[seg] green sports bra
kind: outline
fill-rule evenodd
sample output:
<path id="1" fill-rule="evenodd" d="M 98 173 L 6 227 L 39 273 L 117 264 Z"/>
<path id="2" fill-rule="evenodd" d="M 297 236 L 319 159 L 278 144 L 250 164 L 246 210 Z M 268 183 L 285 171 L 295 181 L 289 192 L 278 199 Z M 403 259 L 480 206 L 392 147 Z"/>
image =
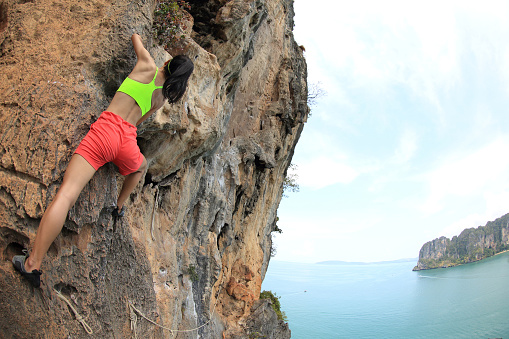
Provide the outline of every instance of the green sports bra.
<path id="1" fill-rule="evenodd" d="M 155 80 L 158 72 L 157 68 L 154 77 L 150 83 L 146 84 L 136 81 L 128 77 L 126 78 L 116 92 L 121 92 L 126 94 L 132 97 L 136 102 L 140 108 L 143 116 L 151 109 L 152 93 L 157 89 L 163 88 L 163 86 L 155 86 Z"/>

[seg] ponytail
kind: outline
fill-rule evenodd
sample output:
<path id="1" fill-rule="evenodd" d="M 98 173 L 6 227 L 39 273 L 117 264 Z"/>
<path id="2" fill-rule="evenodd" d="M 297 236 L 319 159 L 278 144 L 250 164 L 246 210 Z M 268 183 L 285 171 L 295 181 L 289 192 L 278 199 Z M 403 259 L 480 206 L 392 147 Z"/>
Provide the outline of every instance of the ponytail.
<path id="1" fill-rule="evenodd" d="M 194 64 L 186 55 L 177 55 L 164 67 L 164 71 L 166 79 L 162 89 L 164 97 L 168 100 L 169 103 L 176 103 L 184 94 L 187 87 L 188 80 L 194 69 Z"/>

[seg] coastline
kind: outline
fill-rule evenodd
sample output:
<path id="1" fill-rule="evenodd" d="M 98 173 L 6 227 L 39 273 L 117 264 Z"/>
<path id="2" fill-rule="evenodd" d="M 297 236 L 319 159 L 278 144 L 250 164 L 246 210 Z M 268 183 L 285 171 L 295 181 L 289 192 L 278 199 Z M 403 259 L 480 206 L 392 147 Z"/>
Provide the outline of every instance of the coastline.
<path id="1" fill-rule="evenodd" d="M 504 253 L 509 252 L 509 250 L 503 250 L 485 258 L 464 263 L 457 264 L 453 264 L 448 266 L 442 266 L 426 268 L 418 268 L 418 262 L 417 265 L 411 270 L 414 271 L 421 271 L 439 269 L 444 269 L 461 266 L 466 265 L 473 263 L 480 262 L 489 258 L 491 258 Z"/>

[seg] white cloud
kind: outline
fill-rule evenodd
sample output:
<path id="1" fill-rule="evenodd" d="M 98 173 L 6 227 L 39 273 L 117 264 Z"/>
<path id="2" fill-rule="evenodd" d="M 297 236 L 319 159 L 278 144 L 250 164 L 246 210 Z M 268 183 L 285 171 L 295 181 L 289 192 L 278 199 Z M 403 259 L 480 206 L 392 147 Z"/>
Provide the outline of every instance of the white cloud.
<path id="1" fill-rule="evenodd" d="M 398 176 L 403 165 L 407 165 L 413 158 L 418 148 L 418 136 L 413 128 L 405 128 L 401 133 L 398 143 L 391 157 L 384 158 L 377 154 L 373 155 L 360 152 L 354 153 L 342 151 L 339 143 L 331 136 L 312 132 L 302 137 L 301 144 L 305 149 L 299 148 L 299 157 L 295 158 L 297 181 L 300 186 L 312 189 L 319 189 L 336 184 L 350 184 L 361 174 L 372 174 L 376 184 L 382 184 L 389 180 L 394 180 L 394 175 Z"/>
<path id="2" fill-rule="evenodd" d="M 342 147 L 334 135 L 329 135 L 320 131 L 310 131 L 303 134 L 298 146 L 298 155 L 292 160 L 296 165 L 297 184 L 302 187 L 306 187 L 315 190 L 339 183 L 346 184 L 351 183 L 361 172 L 352 165 L 352 157 L 343 151 Z"/>
<path id="3" fill-rule="evenodd" d="M 298 184 L 314 190 L 339 183 L 336 197 L 332 196 L 332 188 L 318 192 L 332 205 L 331 200 L 348 201 L 348 207 L 336 218 L 323 216 L 323 204 L 316 195 L 302 208 L 294 208 L 290 213 L 295 216 L 279 239 L 278 257 L 320 258 L 344 260 L 348 257 L 369 256 L 376 258 L 388 253 L 387 246 L 394 250 L 415 242 L 416 237 L 427 242 L 429 234 L 454 236 L 466 228 L 483 225 L 509 211 L 509 157 L 505 156 L 509 147 L 509 136 L 496 139 L 500 132 L 505 130 L 507 99 L 500 93 L 509 88 L 509 2 L 443 1 L 431 0 L 425 3 L 406 1 L 357 1 L 317 0 L 312 3 L 302 0 L 295 0 L 297 41 L 305 46 L 310 83 L 322 82 L 328 95 L 315 107 L 295 152 L 294 162 L 298 165 Z M 367 220 L 366 204 L 381 218 L 380 222 Z M 359 242 L 373 251 L 359 251 Z M 345 194 L 351 194 L 354 198 L 348 200 Z M 300 250 L 305 251 L 305 256 L 299 257 Z M 284 208 L 279 212 L 283 221 Z"/>
<path id="4" fill-rule="evenodd" d="M 486 192 L 483 196 L 486 205 L 484 211 L 481 213 L 473 213 L 452 223 L 442 230 L 440 234 L 450 238 L 459 235 L 464 229 L 471 228 L 476 228 L 479 226 L 485 226 L 488 221 L 493 221 L 509 212 L 509 187 L 503 184 L 502 187 L 497 190 Z"/>
<path id="5" fill-rule="evenodd" d="M 458 235 L 465 229 L 480 226 L 486 224 L 486 216 L 483 214 L 475 213 L 469 215 L 454 222 L 443 229 L 437 237 L 441 236 L 445 236 L 451 238 Z"/>
<path id="6" fill-rule="evenodd" d="M 505 90 L 508 95 L 509 93 L 509 48 L 506 48 L 502 57 L 503 61 L 504 60 L 501 64 L 500 70 L 505 80 Z"/>
<path id="7" fill-rule="evenodd" d="M 498 190 L 503 180 L 506 185 L 509 172 L 509 157 L 504 156 L 509 148 L 509 139 L 507 137 L 498 139 L 478 150 L 463 156 L 454 158 L 453 154 L 438 168 L 425 175 L 428 183 L 430 192 L 422 208 L 426 213 L 434 213 L 440 211 L 443 207 L 444 201 L 447 197 L 454 196 L 483 196 L 490 190 Z"/>
<path id="8" fill-rule="evenodd" d="M 486 216 L 485 221 L 491 221 L 499 217 L 504 215 L 509 212 L 509 185 L 507 185 L 507 182 L 501 182 L 498 190 L 494 190 L 486 193 L 484 196 L 486 204 Z"/>
<path id="9" fill-rule="evenodd" d="M 306 27 L 315 26 L 313 30 L 299 30 L 298 20 L 295 33 L 310 47 L 306 55 L 312 76 L 320 75 L 327 84 L 327 78 L 341 77 L 348 82 L 342 86 L 351 87 L 375 88 L 379 91 L 384 91 L 394 84 L 403 84 L 413 89 L 416 95 L 425 97 L 435 105 L 439 105 L 439 95 L 458 81 L 457 30 L 452 8 L 447 2 L 419 4 L 414 2 L 402 1 L 364 1 L 348 2 L 326 1 L 322 0 L 306 6 L 306 11 L 311 11 L 306 20 L 318 20 L 311 23 L 306 23 Z M 320 12 L 313 15 L 316 8 L 320 8 Z M 296 6 L 298 11 L 301 5 L 298 0 Z M 328 59 L 334 61 L 329 64 Z"/>
<path id="10" fill-rule="evenodd" d="M 300 186 L 307 187 L 313 189 L 320 189 L 332 185 L 340 183 L 347 184 L 351 182 L 359 175 L 358 171 L 342 162 L 325 156 L 316 156 L 318 157 L 313 157 L 302 163 L 297 163 L 297 168 L 298 182 Z"/>
<path id="11" fill-rule="evenodd" d="M 284 231 L 281 235 L 275 234 L 274 239 L 277 250 L 276 260 L 303 262 L 316 262 L 322 260 L 329 260 L 341 258 L 345 259 L 347 255 L 352 255 L 353 251 L 351 246 L 358 246 L 354 244 L 360 240 L 355 240 L 359 233 L 378 226 L 381 217 L 368 215 L 361 218 L 354 216 L 337 215 L 333 210 L 330 214 L 312 215 L 296 215 L 281 213 L 279 216 L 278 226 Z M 365 249 L 358 247 L 355 252 L 361 252 Z M 355 258 L 347 258 L 353 261 Z"/>
<path id="12" fill-rule="evenodd" d="M 401 164 L 406 163 L 412 159 L 417 149 L 417 135 L 415 131 L 411 129 L 407 128 L 402 133 L 398 147 L 395 152 L 393 159 L 394 163 Z"/>

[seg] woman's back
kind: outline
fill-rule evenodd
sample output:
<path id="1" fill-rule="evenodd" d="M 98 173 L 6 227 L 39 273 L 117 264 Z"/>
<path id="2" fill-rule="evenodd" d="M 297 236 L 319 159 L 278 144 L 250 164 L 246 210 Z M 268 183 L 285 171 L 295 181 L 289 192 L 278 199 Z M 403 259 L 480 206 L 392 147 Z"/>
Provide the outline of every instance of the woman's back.
<path id="1" fill-rule="evenodd" d="M 137 125 L 145 114 L 148 116 L 161 107 L 164 103 L 164 97 L 161 89 L 165 81 L 164 71 L 159 70 L 152 59 L 148 61 L 143 59 L 138 61 L 132 72 L 128 76 L 129 79 L 119 88 L 107 109 L 107 111 L 113 112 L 134 125 Z M 148 88 L 152 82 L 155 88 L 149 88 L 155 90 L 143 91 L 144 87 Z M 143 106 L 145 112 L 142 112 L 140 105 Z M 150 96 L 148 99 L 146 96 Z"/>

